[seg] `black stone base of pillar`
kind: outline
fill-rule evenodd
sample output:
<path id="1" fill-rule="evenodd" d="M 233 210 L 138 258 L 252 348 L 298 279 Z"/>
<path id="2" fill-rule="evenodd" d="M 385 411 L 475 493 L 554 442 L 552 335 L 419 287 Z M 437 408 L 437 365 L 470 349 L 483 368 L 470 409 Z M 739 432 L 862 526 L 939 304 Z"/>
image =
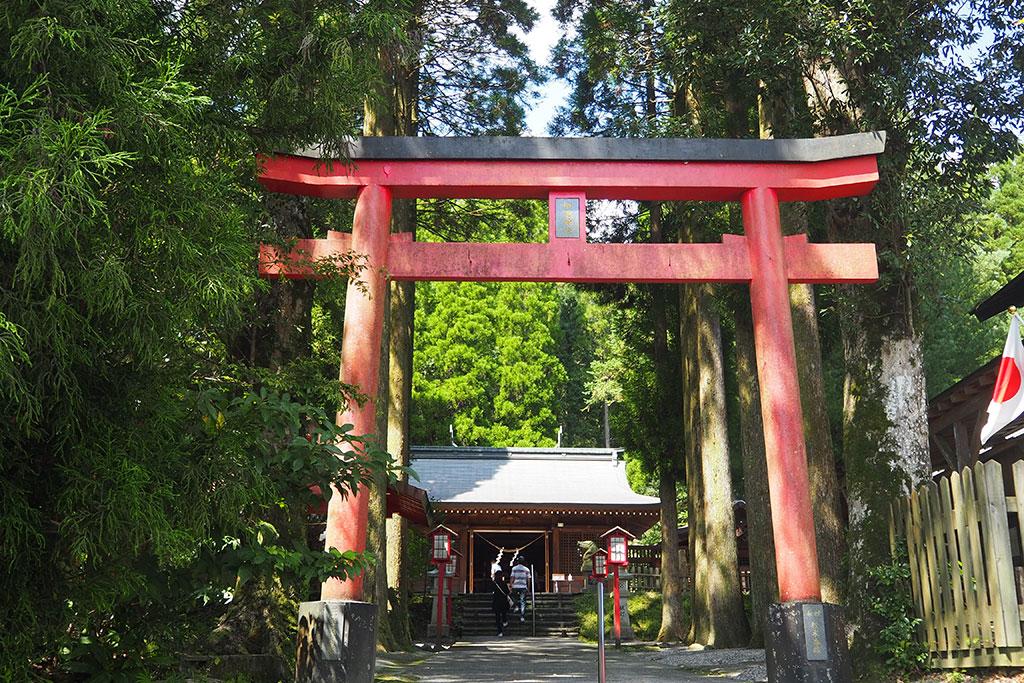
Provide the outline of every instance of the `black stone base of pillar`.
<path id="1" fill-rule="evenodd" d="M 769 605 L 766 638 L 766 658 L 769 683 L 850 683 L 852 676 L 845 630 L 840 607 L 833 604 L 817 602 L 791 602 Z"/>
<path id="2" fill-rule="evenodd" d="M 299 611 L 296 674 L 296 683 L 372 683 L 374 675 L 376 644 L 377 606 L 369 603 L 343 600 L 301 602 Z"/>

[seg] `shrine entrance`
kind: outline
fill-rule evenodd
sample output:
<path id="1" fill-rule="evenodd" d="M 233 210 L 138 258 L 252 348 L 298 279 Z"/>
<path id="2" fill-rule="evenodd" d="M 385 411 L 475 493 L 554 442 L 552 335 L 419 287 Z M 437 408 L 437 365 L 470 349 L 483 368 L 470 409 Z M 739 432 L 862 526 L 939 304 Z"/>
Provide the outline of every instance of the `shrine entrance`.
<path id="1" fill-rule="evenodd" d="M 549 575 L 547 570 L 550 561 L 549 548 L 549 533 L 545 530 L 500 530 L 474 529 L 469 532 L 471 560 L 469 569 L 472 586 L 468 592 L 491 592 L 491 586 L 489 582 L 491 563 L 500 556 L 499 564 L 506 576 L 510 576 L 510 571 L 515 561 L 514 556 L 522 557 L 528 567 L 532 568 L 536 592 L 548 592 Z"/>
<path id="2" fill-rule="evenodd" d="M 768 616 L 768 666 L 770 681 L 850 680 L 845 635 L 837 605 L 822 604 L 788 289 L 788 283 L 868 283 L 877 280 L 876 254 L 872 244 L 811 244 L 804 235 L 783 236 L 779 210 L 780 201 L 816 201 L 867 194 L 878 181 L 877 156 L 885 150 L 883 132 L 818 139 L 790 140 L 465 138 L 361 138 L 350 143 L 351 163 L 324 164 L 317 156 L 279 155 L 264 158 L 259 180 L 270 191 L 356 201 L 352 234 L 331 232 L 325 240 L 298 240 L 290 254 L 265 244 L 261 249 L 260 273 L 267 277 L 316 278 L 311 261 L 337 258 L 353 252 L 366 259 L 366 269 L 347 286 L 340 379 L 359 388 L 368 400 L 349 407 L 337 417 L 361 435 L 374 432 L 379 359 L 387 280 L 524 281 L 674 283 L 699 282 L 747 283 L 750 291 L 780 600 Z M 550 240 L 545 244 L 424 243 L 411 241 L 411 234 L 390 234 L 391 202 L 396 198 L 548 199 Z M 600 244 L 587 242 L 586 205 L 587 199 L 741 202 L 744 235 L 725 235 L 719 244 Z M 325 582 L 320 603 L 304 603 L 299 632 L 323 638 L 341 629 L 349 635 L 343 643 L 322 640 L 299 650 L 318 653 L 316 661 L 299 663 L 300 679 L 359 668 L 373 657 L 375 608 L 362 602 L 362 576 Z M 366 542 L 368 491 L 349 496 L 334 495 L 329 501 L 326 540 L 329 549 L 364 551 Z"/>

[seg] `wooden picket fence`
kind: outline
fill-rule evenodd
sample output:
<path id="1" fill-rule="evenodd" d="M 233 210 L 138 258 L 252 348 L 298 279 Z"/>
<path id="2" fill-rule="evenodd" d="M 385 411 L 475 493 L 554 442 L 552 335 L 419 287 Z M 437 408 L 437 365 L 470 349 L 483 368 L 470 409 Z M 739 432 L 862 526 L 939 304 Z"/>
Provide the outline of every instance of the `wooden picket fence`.
<path id="1" fill-rule="evenodd" d="M 1005 495 L 1002 465 L 988 460 L 921 487 L 893 505 L 890 539 L 894 549 L 898 538 L 906 539 L 914 604 L 920 622 L 919 639 L 928 647 L 933 668 L 1024 666 L 1021 620 L 1024 608 L 1018 595 L 1017 580 L 1020 570 L 1013 563 L 1009 517 L 1018 513 L 1017 497 Z M 1018 461 L 1011 468 L 1015 492 L 1024 492 L 1024 461 Z M 1024 543 L 1024 530 L 1018 520 L 1014 527 Z"/>

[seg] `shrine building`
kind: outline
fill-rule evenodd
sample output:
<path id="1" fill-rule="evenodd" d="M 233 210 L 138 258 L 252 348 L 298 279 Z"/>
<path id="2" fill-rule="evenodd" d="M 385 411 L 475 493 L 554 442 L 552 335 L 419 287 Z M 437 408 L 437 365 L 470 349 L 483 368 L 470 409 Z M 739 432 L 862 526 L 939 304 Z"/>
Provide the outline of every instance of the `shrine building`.
<path id="1" fill-rule="evenodd" d="M 420 479 L 415 485 L 426 490 L 435 519 L 459 534 L 455 546 L 465 559 L 459 564 L 453 586 L 455 592 L 489 592 L 490 564 L 501 554 L 501 566 L 507 573 L 517 549 L 534 571 L 537 592 L 577 592 L 583 589 L 578 541 L 598 539 L 606 530 L 619 525 L 638 537 L 659 520 L 659 498 L 633 493 L 628 483 L 620 448 L 538 448 L 432 447 L 412 447 L 411 466 Z"/>

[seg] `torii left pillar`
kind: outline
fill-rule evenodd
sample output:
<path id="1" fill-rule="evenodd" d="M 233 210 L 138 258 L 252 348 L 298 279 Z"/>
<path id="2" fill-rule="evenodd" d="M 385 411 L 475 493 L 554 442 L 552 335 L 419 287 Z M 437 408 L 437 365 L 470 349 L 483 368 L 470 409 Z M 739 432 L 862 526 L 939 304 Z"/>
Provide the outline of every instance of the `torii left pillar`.
<path id="1" fill-rule="evenodd" d="M 351 401 L 346 409 L 337 414 L 337 424 L 351 424 L 355 435 L 366 435 L 375 432 L 376 403 L 386 287 L 386 267 L 391 214 L 391 191 L 379 185 L 369 185 L 361 189 L 357 198 L 353 222 L 352 250 L 367 257 L 361 272 L 351 277 L 347 286 L 341 364 L 339 378 L 345 384 L 358 387 L 366 399 L 361 403 Z M 299 641 L 296 676 L 298 682 L 373 683 L 375 662 L 377 606 L 364 600 L 363 575 L 357 575 L 344 580 L 330 579 L 322 585 L 321 601 L 301 603 L 299 619 Z M 353 495 L 334 489 L 328 504 L 325 547 L 364 552 L 366 546 L 369 490 L 364 485 Z"/>

